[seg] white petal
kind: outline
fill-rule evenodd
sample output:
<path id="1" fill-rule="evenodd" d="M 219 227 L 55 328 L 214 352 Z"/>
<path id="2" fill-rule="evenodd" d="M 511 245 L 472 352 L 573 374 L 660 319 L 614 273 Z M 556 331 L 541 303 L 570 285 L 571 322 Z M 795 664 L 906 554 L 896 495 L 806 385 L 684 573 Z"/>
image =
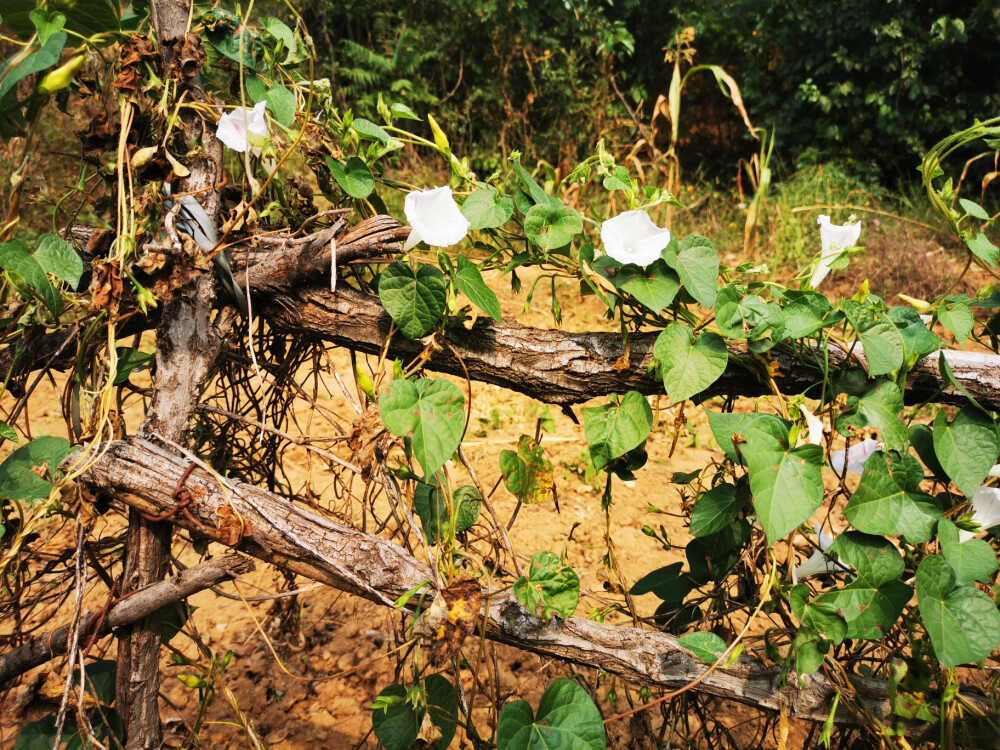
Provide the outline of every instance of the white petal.
<path id="1" fill-rule="evenodd" d="M 801 579 L 828 572 L 829 566 L 832 564 L 821 551 L 815 550 L 811 556 L 804 562 L 794 567 L 793 572 L 793 581 L 796 582 Z"/>
<path id="2" fill-rule="evenodd" d="M 225 114 L 220 117 L 217 128 L 216 136 L 224 145 L 233 150 L 239 152 L 245 152 L 248 147 L 248 139 L 244 121 L 233 116 L 233 114 Z"/>
<path id="3" fill-rule="evenodd" d="M 404 203 L 404 212 L 409 223 L 418 237 L 417 241 L 423 241 L 433 247 L 448 247 L 461 241 L 468 233 L 470 223 L 464 216 L 455 202 L 450 187 L 446 186 L 426 191 L 413 191 L 406 196 Z M 413 247 L 408 240 L 407 245 Z"/>
<path id="4" fill-rule="evenodd" d="M 846 453 L 846 471 L 858 474 L 862 473 L 864 464 L 870 456 L 881 449 L 878 441 L 869 438 L 852 446 Z M 840 450 L 833 453 L 831 457 L 831 466 L 837 474 L 844 474 L 845 450 Z"/>
<path id="5" fill-rule="evenodd" d="M 810 287 L 814 289 L 822 282 L 829 273 L 831 269 L 830 267 L 830 263 L 825 263 L 821 260 L 813 275 L 810 280 Z"/>
<path id="6" fill-rule="evenodd" d="M 819 216 L 820 231 L 822 246 L 822 255 L 827 255 L 835 250 L 839 251 L 856 245 L 860 237 L 861 223 L 857 222 L 849 225 L 832 225 L 827 216 Z"/>
<path id="7" fill-rule="evenodd" d="M 403 251 L 408 252 L 421 241 L 420 233 L 415 229 L 411 228 L 411 231 L 404 244 Z"/>
<path id="8" fill-rule="evenodd" d="M 966 541 L 981 532 L 1000 524 L 1000 490 L 992 487 L 980 487 L 974 494 L 970 501 L 973 511 L 971 521 L 978 524 L 980 528 L 980 532 L 968 532 L 960 530 L 960 541 Z"/>
<path id="9" fill-rule="evenodd" d="M 799 408 L 807 423 L 809 435 L 808 442 L 813 445 L 821 445 L 823 437 L 823 422 L 818 418 L 802 403 Z"/>
<path id="10" fill-rule="evenodd" d="M 830 224 L 830 216 L 820 215 L 818 219 L 820 230 L 822 248 L 819 262 L 810 281 L 810 285 L 814 290 L 824 280 L 837 258 L 848 248 L 855 246 L 860 237 L 861 222 L 843 226 Z"/>
<path id="11" fill-rule="evenodd" d="M 670 242 L 671 234 L 669 230 L 655 225 L 647 212 L 641 209 L 625 212 L 601 224 L 601 236 L 604 252 L 616 261 L 625 264 L 630 263 L 644 267 L 655 262 Z"/>
<path id="12" fill-rule="evenodd" d="M 268 132 L 265 112 L 266 102 L 263 101 L 256 104 L 252 110 L 245 110 L 247 122 L 247 129 L 250 134 L 264 137 L 268 137 Z"/>
<path id="13" fill-rule="evenodd" d="M 824 551 L 828 550 L 834 541 L 834 536 L 826 534 L 822 527 L 819 525 L 814 525 L 813 527 L 818 539 L 818 545 L 820 550 Z"/>
<path id="14" fill-rule="evenodd" d="M 1000 477 L 1000 464 L 995 464 L 989 471 L 987 477 Z"/>
<path id="15" fill-rule="evenodd" d="M 834 536 L 826 534 L 819 525 L 813 527 L 818 539 L 818 549 L 803 563 L 794 567 L 792 577 L 794 582 L 814 575 L 828 573 L 853 575 L 855 569 L 844 563 L 834 561 L 825 556 L 824 552 L 833 544 Z"/>
<path id="16" fill-rule="evenodd" d="M 238 152 L 245 152 L 250 145 L 262 146 L 268 135 L 265 110 L 266 102 L 260 102 L 252 109 L 237 107 L 231 112 L 223 114 L 219 119 L 216 136 L 227 147 Z"/>

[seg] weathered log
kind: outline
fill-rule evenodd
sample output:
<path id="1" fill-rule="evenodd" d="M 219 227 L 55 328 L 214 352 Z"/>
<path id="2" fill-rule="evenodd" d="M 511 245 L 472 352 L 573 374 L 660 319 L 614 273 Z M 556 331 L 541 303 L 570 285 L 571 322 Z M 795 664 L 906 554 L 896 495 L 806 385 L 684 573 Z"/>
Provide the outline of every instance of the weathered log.
<path id="1" fill-rule="evenodd" d="M 449 320 L 440 343 L 426 362 L 429 369 L 498 385 L 550 404 L 567 405 L 581 403 L 598 396 L 634 390 L 650 395 L 664 393 L 662 383 L 649 373 L 656 332 L 634 334 L 630 339 L 629 366 L 619 370 L 616 366 L 626 353 L 620 334 L 599 332 L 577 333 L 528 327 L 507 319 L 500 324 L 482 316 L 467 330 L 458 319 Z M 375 354 L 382 353 L 393 322 L 377 298 L 341 284 L 335 292 L 317 287 L 301 287 L 291 291 L 291 304 L 267 305 L 263 313 L 273 325 L 295 334 L 312 336 L 350 349 Z M 771 350 L 768 361 L 754 356 L 736 344 L 730 344 L 730 363 L 724 375 L 706 391 L 706 395 L 758 396 L 772 392 L 767 376 L 769 367 L 776 389 L 785 394 L 804 393 L 818 397 L 823 374 L 819 368 L 783 349 Z M 985 407 L 1000 410 L 1000 355 L 947 350 L 943 352 L 957 380 Z M 933 400 L 939 403 L 964 404 L 968 400 L 958 389 L 944 383 L 938 370 L 937 353 L 918 362 L 909 374 L 905 396 L 909 404 Z M 388 348 L 389 357 L 414 358 L 426 349 L 422 341 L 410 341 L 397 331 Z M 856 346 L 852 354 L 830 347 L 829 368 L 866 365 L 862 347 Z"/>
<path id="2" fill-rule="evenodd" d="M 132 507 L 147 513 L 168 513 L 175 504 L 171 489 L 183 476 L 192 502 L 170 520 L 175 523 L 272 564 L 377 602 L 389 604 L 405 592 L 434 579 L 430 568 L 387 540 L 352 529 L 262 489 L 239 482 L 220 480 L 199 468 L 187 473 L 190 463 L 137 438 L 109 444 L 81 478 L 94 489 L 113 494 Z M 633 683 L 675 690 L 702 676 L 708 667 L 695 659 L 670 636 L 660 632 L 606 624 L 575 617 L 554 619 L 544 623 L 521 608 L 508 592 L 491 595 L 481 620 L 488 639 L 581 665 L 602 669 Z M 693 689 L 768 710 L 784 710 L 791 716 L 817 721 L 825 720 L 837 689 L 821 673 L 806 679 L 805 686 L 779 685 L 780 669 L 765 667 L 745 655 L 728 669 L 712 671 Z M 838 686 L 847 704 L 859 705 L 873 716 L 888 721 L 892 716 L 885 682 L 852 675 L 850 687 Z M 835 717 L 836 722 L 852 724 L 857 720 L 843 709 Z M 985 707 L 984 698 L 963 692 L 970 701 Z M 240 519 L 242 532 L 234 535 L 233 518 Z"/>
<path id="3" fill-rule="evenodd" d="M 614 367 L 626 353 L 619 333 L 604 332 L 575 333 L 524 326 L 508 319 L 499 324 L 481 317 L 467 330 L 457 318 L 444 325 L 448 346 L 434 352 L 427 363 L 428 369 L 464 377 L 463 363 L 473 380 L 492 383 L 549 403 L 571 405 L 611 393 L 635 390 L 651 395 L 663 393 L 663 385 L 648 373 L 656 332 L 634 334 L 630 339 L 629 366 L 619 371 Z M 266 247 L 233 250 L 234 272 L 241 285 L 247 282 L 258 303 L 257 311 L 273 324 L 291 333 L 319 338 L 356 351 L 379 354 L 390 332 L 391 320 L 376 298 L 340 283 L 335 294 L 316 279 L 329 279 L 330 238 L 336 235 L 338 265 L 397 252 L 409 230 L 388 216 L 376 216 L 341 234 L 338 226 L 300 238 L 269 237 Z M 817 394 L 822 375 L 820 369 L 780 346 L 760 360 L 738 344 L 730 344 L 730 364 L 725 374 L 708 389 L 706 395 L 757 396 L 772 392 L 766 371 L 770 366 L 775 387 L 784 394 Z M 947 349 L 944 353 L 958 381 L 987 408 L 1000 410 L 1000 355 Z M 960 405 L 966 403 L 965 395 L 942 380 L 936 354 L 919 361 L 908 375 L 906 402 L 919 404 L 927 400 Z M 850 353 L 831 346 L 828 366 L 834 369 L 867 365 L 862 346 L 856 345 Z M 423 352 L 424 345 L 395 334 L 388 353 L 393 357 L 412 358 Z M 38 351 L 40 356 L 55 350 L 64 338 L 59 332 Z M 0 366 L 13 359 L 13 348 L 0 351 Z M 75 227 L 74 237 L 85 231 L 86 227 Z"/>
<path id="4" fill-rule="evenodd" d="M 304 284 L 315 283 L 316 278 L 329 279 L 331 274 L 331 241 L 335 242 L 336 263 L 340 266 L 362 259 L 374 258 L 400 252 L 411 228 L 401 226 L 396 220 L 384 215 L 377 215 L 347 229 L 340 221 L 327 229 L 299 239 L 277 237 L 267 238 L 266 246 L 255 249 L 248 259 L 249 265 L 244 269 L 239 248 L 232 251 L 235 278 L 242 285 L 248 285 L 253 294 L 263 298 L 287 292 Z"/>
<path id="5" fill-rule="evenodd" d="M 83 639 L 105 636 L 122 626 L 133 623 L 203 590 L 252 571 L 255 566 L 251 559 L 234 554 L 207 560 L 172 577 L 154 584 L 120 600 L 104 612 L 88 613 L 82 617 L 79 629 Z M 54 631 L 36 637 L 0 657 L 0 687 L 29 670 L 67 652 L 71 627 L 66 625 Z"/>

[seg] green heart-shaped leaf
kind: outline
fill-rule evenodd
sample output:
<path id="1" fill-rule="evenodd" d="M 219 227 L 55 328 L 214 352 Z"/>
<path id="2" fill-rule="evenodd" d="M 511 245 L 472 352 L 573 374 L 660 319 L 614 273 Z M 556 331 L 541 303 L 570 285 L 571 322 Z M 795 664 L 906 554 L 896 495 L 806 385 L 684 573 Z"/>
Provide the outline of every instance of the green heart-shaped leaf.
<path id="1" fill-rule="evenodd" d="M 864 348 L 864 353 L 868 363 L 869 374 L 874 377 L 887 374 L 902 367 L 904 360 L 904 346 L 902 337 L 899 331 L 889 320 L 883 318 L 859 332 L 859 338 Z"/>
<path id="2" fill-rule="evenodd" d="M 786 442 L 771 434 L 755 427 L 750 427 L 743 433 L 747 441 L 739 447 L 747 466 L 754 507 L 769 542 L 774 543 L 805 521 L 823 501 L 824 491 L 822 474 L 823 452 L 820 446 L 805 445 L 790 450 Z"/>
<path id="3" fill-rule="evenodd" d="M 37 292 L 53 317 L 57 317 L 62 309 L 62 300 L 57 290 L 51 283 L 44 268 L 39 260 L 24 244 L 17 240 L 0 243 L 0 267 Z"/>
<path id="4" fill-rule="evenodd" d="M 655 313 L 659 313 L 673 301 L 680 287 L 679 280 L 676 273 L 661 259 L 643 269 L 630 263 L 620 267 L 611 281 L 617 288 L 627 293 Z"/>
<path id="5" fill-rule="evenodd" d="M 513 585 L 512 592 L 519 603 L 529 611 L 545 620 L 549 620 L 555 614 L 564 617 L 572 617 L 579 601 L 580 582 L 576 573 L 556 555 L 550 552 L 545 551 L 535 554 L 532 558 L 528 575 L 520 577 Z"/>
<path id="6" fill-rule="evenodd" d="M 613 460 L 622 456 L 642 444 L 648 436 L 652 426 L 652 411 L 644 396 L 636 391 L 630 391 L 622 399 L 619 405 L 609 404 L 584 410 L 585 426 L 585 434 L 592 459 L 596 469 L 601 469 Z"/>
<path id="7" fill-rule="evenodd" d="M 390 265 L 380 276 L 378 289 L 381 302 L 406 338 L 414 339 L 425 335 L 439 322 L 446 308 L 447 284 L 445 277 L 436 267 L 421 265 L 415 274 L 409 266 L 398 262 Z"/>
<path id="8" fill-rule="evenodd" d="M 837 428 L 844 436 L 857 434 L 848 428 L 858 428 L 873 427 L 879 431 L 881 439 L 889 449 L 900 451 L 905 451 L 909 443 L 909 433 L 905 424 L 900 417 L 904 404 L 902 392 L 896 384 L 890 381 L 880 381 L 861 398 L 848 397 L 848 410 L 841 414 L 836 423 Z"/>
<path id="9" fill-rule="evenodd" d="M 375 180 L 370 170 L 362 159 L 352 156 L 344 163 L 326 156 L 326 162 L 336 182 L 347 195 L 357 199 L 365 199 L 373 192 L 375 185 Z"/>
<path id="10" fill-rule="evenodd" d="M 904 571 L 904 563 L 895 547 L 885 539 L 852 531 L 839 535 L 829 549 L 841 562 L 854 568 L 857 576 L 855 581 L 842 588 L 823 593 L 815 601 L 833 605 L 847 622 L 847 636 L 853 638 L 880 639 L 896 623 L 912 593 L 911 588 L 898 580 Z"/>
<path id="11" fill-rule="evenodd" d="M 768 432 L 786 443 L 789 436 L 790 423 L 772 414 L 755 412 L 745 413 L 723 413 L 707 411 L 708 421 L 714 438 L 727 457 L 735 463 L 743 463 L 734 444 L 734 438 L 741 436 L 751 427 Z"/>
<path id="12" fill-rule="evenodd" d="M 998 566 L 997 555 L 988 543 L 980 539 L 971 539 L 963 543 L 960 540 L 957 527 L 950 521 L 943 519 L 938 523 L 938 536 L 942 553 L 954 572 L 957 584 L 960 585 L 978 580 L 986 583 Z"/>
<path id="13" fill-rule="evenodd" d="M 481 230 L 499 227 L 506 223 L 513 215 L 514 204 L 512 199 L 500 193 L 490 185 L 476 190 L 466 198 L 461 207 L 461 212 L 470 223 L 469 230 Z"/>
<path id="14" fill-rule="evenodd" d="M 703 537 L 717 532 L 729 526 L 738 516 L 742 508 L 742 504 L 736 496 L 734 485 L 723 483 L 711 489 L 700 496 L 691 515 L 690 526 L 690 533 L 696 537 Z"/>
<path id="15" fill-rule="evenodd" d="M 919 543 L 929 540 L 942 513 L 940 505 L 936 499 L 922 492 L 920 485 L 923 478 L 923 470 L 918 461 L 909 454 L 886 456 L 885 452 L 877 451 L 866 460 L 860 483 L 844 510 L 845 515 L 855 528 L 866 533 L 878 535 L 903 535 L 910 543 Z"/>
<path id="16" fill-rule="evenodd" d="M 983 411 L 972 406 L 967 406 L 961 409 L 950 424 L 944 410 L 939 411 L 935 420 L 933 432 L 935 454 L 944 470 L 963 494 L 970 499 L 996 462 L 1000 447 L 1000 436 L 992 419 Z"/>
<path id="17" fill-rule="evenodd" d="M 677 254 L 666 253 L 666 262 L 677 271 L 683 285 L 698 303 L 708 308 L 713 307 L 716 301 L 719 266 L 718 254 L 712 242 L 701 235 L 689 235 L 680 242 Z"/>
<path id="18" fill-rule="evenodd" d="M 497 296 L 485 283 L 477 266 L 464 256 L 458 256 L 457 272 L 454 277 L 456 287 L 463 293 L 480 309 L 485 312 L 498 322 L 501 322 L 501 309 Z"/>
<path id="19" fill-rule="evenodd" d="M 415 382 L 396 380 L 379 396 L 379 411 L 386 428 L 395 436 L 408 438 L 411 442 L 413 454 L 423 469 L 426 477 L 432 477 L 456 451 L 461 441 L 465 425 L 464 398 L 457 386 L 449 381 L 438 379 L 420 379 Z"/>
<path id="20" fill-rule="evenodd" d="M 654 345 L 653 356 L 659 363 L 664 386 L 669 396 L 671 405 L 678 403 L 705 390 L 723 375 L 728 363 L 728 350 L 724 341 L 719 335 L 709 332 L 701 333 L 695 341 L 691 328 L 681 324 L 671 324 L 661 332 Z"/>
<path id="21" fill-rule="evenodd" d="M 284 127 L 289 127 L 294 123 L 297 104 L 296 97 L 290 90 L 279 84 L 274 84 L 268 89 L 264 99 L 267 103 L 267 107 L 272 113 L 276 121 Z"/>
<path id="22" fill-rule="evenodd" d="M 527 237 L 532 243 L 544 249 L 559 248 L 569 243 L 575 236 L 583 231 L 583 222 L 579 212 L 568 206 L 563 205 L 537 204 L 528 211 L 524 221 L 524 230 Z"/>
<path id="23" fill-rule="evenodd" d="M 584 689 L 574 680 L 562 678 L 554 681 L 545 691 L 540 701 L 537 716 L 533 718 L 531 707 L 526 701 L 520 700 L 508 703 L 500 713 L 497 729 L 497 750 L 598 750 L 606 748 L 606 735 L 601 714 Z"/>
<path id="24" fill-rule="evenodd" d="M 727 645 L 723 639 L 714 633 L 708 632 L 697 632 L 678 637 L 678 644 L 691 651 L 700 660 L 708 664 L 714 664 L 726 650 Z"/>
<path id="25" fill-rule="evenodd" d="M 42 474 L 50 476 L 57 476 L 59 464 L 74 450 L 65 438 L 53 436 L 40 436 L 14 451 L 0 463 L 0 496 L 26 502 L 31 504 L 48 497 L 53 487 L 52 483 L 43 478 Z"/>
<path id="26" fill-rule="evenodd" d="M 932 555 L 925 558 L 918 567 L 916 578 L 918 609 L 937 656 L 943 666 L 948 667 L 984 660 L 1000 642 L 1000 614 L 995 603 L 987 596 L 971 585 L 956 586 L 956 574 L 944 557 Z"/>
<path id="27" fill-rule="evenodd" d="M 939 309 L 939 319 L 942 324 L 955 335 L 958 346 L 963 345 L 974 328 L 975 318 L 970 305 L 966 302 L 957 302 Z"/>
<path id="28" fill-rule="evenodd" d="M 71 289 L 75 290 L 84 272 L 84 266 L 80 257 L 70 244 L 57 235 L 48 234 L 39 238 L 33 255 L 43 270 L 52 275 L 67 282 Z"/>

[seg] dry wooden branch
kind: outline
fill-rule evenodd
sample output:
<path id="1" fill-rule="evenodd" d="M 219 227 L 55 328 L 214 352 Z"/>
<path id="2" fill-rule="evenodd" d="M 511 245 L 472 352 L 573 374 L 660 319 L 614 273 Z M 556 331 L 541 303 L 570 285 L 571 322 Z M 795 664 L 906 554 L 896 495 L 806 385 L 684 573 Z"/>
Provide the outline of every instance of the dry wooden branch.
<path id="1" fill-rule="evenodd" d="M 466 371 L 473 380 L 496 384 L 548 403 L 566 405 L 584 402 L 595 397 L 632 390 L 651 395 L 664 393 L 662 383 L 648 373 L 657 332 L 641 333 L 630 337 L 630 367 L 620 371 L 614 366 L 626 352 L 619 333 L 577 333 L 528 327 L 509 320 L 500 324 L 480 317 L 469 330 L 453 318 L 444 328 L 449 347 L 436 348 L 426 365 L 433 370 L 463 377 Z M 316 287 L 297 287 L 281 305 L 268 305 L 263 312 L 273 324 L 297 335 L 310 335 L 350 349 L 375 354 L 382 352 L 391 328 L 391 318 L 376 298 L 341 284 L 335 293 Z M 730 363 L 724 375 L 709 388 L 706 394 L 756 396 L 772 392 L 767 377 L 767 363 L 776 387 L 783 393 L 819 395 L 818 384 L 822 382 L 822 370 L 782 350 L 771 351 L 769 364 L 730 344 Z M 944 352 L 957 380 L 987 408 L 1000 410 L 1000 355 L 948 350 Z M 906 392 L 907 402 L 968 403 L 964 395 L 957 389 L 945 384 L 938 370 L 937 354 L 919 361 L 909 374 Z M 425 350 L 422 342 L 408 340 L 397 332 L 389 347 L 389 356 L 410 360 Z M 865 366 L 863 350 L 857 346 L 850 362 L 847 353 L 831 348 L 829 365 L 832 370 L 846 365 Z"/>
<path id="2" fill-rule="evenodd" d="M 253 294 L 264 297 L 285 293 L 317 278 L 329 279 L 330 275 L 331 253 L 331 240 L 335 240 L 337 266 L 358 260 L 399 253 L 410 230 L 388 216 L 380 215 L 363 221 L 348 230 L 340 222 L 327 229 L 299 239 L 276 237 L 268 238 L 267 249 L 254 251 L 248 259 L 248 268 L 241 268 L 239 250 L 232 253 L 236 266 L 234 273 L 241 286 L 248 284 Z"/>
<path id="3" fill-rule="evenodd" d="M 444 327 L 450 347 L 435 351 L 426 365 L 433 370 L 464 377 L 460 356 L 473 380 L 497 384 L 551 404 L 578 404 L 595 397 L 633 389 L 649 395 L 663 393 L 662 384 L 647 373 L 657 332 L 634 334 L 630 341 L 630 367 L 622 371 L 613 368 L 625 352 L 620 334 L 608 332 L 575 333 L 524 326 L 508 319 L 500 324 L 480 317 L 468 331 L 460 320 L 450 320 Z M 303 238 L 270 237 L 265 248 L 248 248 L 250 268 L 238 258 L 248 253 L 234 252 L 235 274 L 242 285 L 249 278 L 250 291 L 257 296 L 261 314 L 273 324 L 295 334 L 313 336 L 356 351 L 381 353 L 392 323 L 377 299 L 341 283 L 334 294 L 315 280 L 329 278 L 329 239 L 343 230 L 337 225 Z M 725 374 L 708 390 L 708 395 L 758 396 L 771 392 L 765 364 L 772 365 L 774 385 L 784 394 L 817 393 L 822 371 L 781 348 L 771 352 L 768 363 L 749 354 L 744 347 L 730 345 L 730 364 Z M 409 230 L 388 216 L 375 216 L 337 237 L 338 265 L 397 252 Z M 987 408 L 1000 410 L 1000 355 L 949 350 L 944 353 L 958 381 Z M 936 354 L 922 360 L 910 371 L 905 395 L 910 404 L 929 400 L 949 404 L 965 404 L 965 395 L 941 380 Z M 857 345 L 851 355 L 834 348 L 830 350 L 830 368 L 866 365 L 863 349 Z M 390 356 L 412 359 L 423 351 L 423 345 L 396 334 L 390 346 Z M 65 335 L 57 332 L 44 338 L 34 357 L 21 357 L 36 362 L 59 346 Z M 0 373 L 6 372 L 5 363 L 13 361 L 15 349 L 0 350 Z M 84 237 L 87 227 L 74 227 L 74 237 Z"/>
<path id="4" fill-rule="evenodd" d="M 95 625 L 97 637 L 104 636 L 124 625 L 130 624 L 198 592 L 252 571 L 255 566 L 252 560 L 235 554 L 204 561 L 172 577 L 138 591 L 115 604 L 105 613 L 89 613 L 82 618 L 80 631 L 85 638 L 95 635 Z M 23 645 L 0 657 L 0 687 L 23 673 L 67 652 L 71 627 L 66 625 L 50 633 L 35 637 Z"/>
<path id="5" fill-rule="evenodd" d="M 352 529 L 262 489 L 242 483 L 221 480 L 196 469 L 185 480 L 194 500 L 188 508 L 194 518 L 175 516 L 172 521 L 270 563 L 377 602 L 390 603 L 404 593 L 433 579 L 430 568 L 387 540 Z M 634 683 L 670 689 L 680 688 L 703 674 L 707 666 L 693 658 L 675 639 L 663 633 L 599 623 L 580 618 L 555 618 L 546 623 L 527 613 L 508 593 L 492 596 L 482 618 L 487 638 L 523 649 L 606 671 Z M 835 693 L 840 690 L 847 705 L 859 705 L 874 716 L 888 721 L 892 715 L 885 682 L 853 675 L 849 686 L 834 686 L 821 674 L 807 679 L 804 687 L 778 686 L 779 669 L 766 667 L 744 656 L 729 669 L 712 671 L 694 690 L 766 709 L 785 709 L 790 716 L 819 721 L 825 719 Z M 174 503 L 170 490 L 188 471 L 189 463 L 140 439 L 109 444 L 101 459 L 87 470 L 83 480 L 96 490 L 110 493 L 144 513 L 168 512 Z M 834 719 L 842 724 L 855 722 L 849 713 L 841 710 Z M 242 534 L 232 535 L 232 517 L 242 520 Z M 975 695 L 967 698 L 980 704 Z"/>

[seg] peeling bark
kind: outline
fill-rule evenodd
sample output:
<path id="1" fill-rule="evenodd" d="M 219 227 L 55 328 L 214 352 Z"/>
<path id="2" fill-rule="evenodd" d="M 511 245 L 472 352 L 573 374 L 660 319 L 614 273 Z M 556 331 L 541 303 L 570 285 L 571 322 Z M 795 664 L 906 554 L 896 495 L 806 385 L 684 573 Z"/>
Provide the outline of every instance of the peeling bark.
<path id="1" fill-rule="evenodd" d="M 215 295 L 214 280 L 210 274 L 196 279 L 190 300 L 179 297 L 166 303 L 157 338 L 157 374 L 153 400 L 140 434 L 156 433 L 182 444 L 203 385 L 220 349 L 221 341 L 210 324 Z M 125 726 L 125 750 L 153 750 L 163 745 L 158 703 L 160 636 L 159 614 L 155 612 L 123 630 L 119 635 L 116 704 Z M 167 571 L 172 528 L 169 524 L 147 520 L 132 508 L 129 514 L 121 588 L 123 595 L 161 580 Z M 179 192 L 192 192 L 214 222 L 219 208 L 218 178 L 221 172 L 221 146 L 198 113 L 188 109 L 180 114 L 181 135 L 186 143 L 202 142 L 202 147 L 192 156 L 189 176 L 181 182 Z M 158 42 L 164 80 L 180 81 L 179 87 L 190 89 L 196 97 L 203 98 L 196 68 L 189 70 L 177 54 L 187 34 L 192 0 L 153 0 L 150 4 L 152 23 Z"/>
<path id="2" fill-rule="evenodd" d="M 157 333 L 157 376 L 153 400 L 139 434 L 148 436 L 157 435 L 179 443 L 183 442 L 203 385 L 217 356 L 222 340 L 211 324 L 212 305 L 214 300 L 214 278 L 204 274 L 197 282 L 192 300 L 178 298 L 167 303 L 163 315 L 163 323 Z M 160 621 L 159 612 L 154 612 L 119 633 L 116 701 L 126 729 L 126 750 L 145 750 L 160 747 L 162 740 L 158 703 L 159 683 Z M 130 507 L 121 589 L 124 595 L 161 580 L 166 574 L 169 561 L 172 527 L 169 523 L 145 519 L 139 511 Z M 172 484 L 166 488 L 174 504 Z"/>
<path id="3" fill-rule="evenodd" d="M 388 216 L 375 216 L 346 231 L 339 224 L 303 238 L 280 237 L 260 238 L 258 247 L 239 244 L 232 250 L 235 278 L 256 296 L 260 314 L 275 326 L 294 334 L 319 338 L 356 351 L 379 354 L 390 332 L 391 320 L 376 298 L 341 283 L 334 294 L 315 280 L 330 278 L 329 240 L 336 236 L 338 266 L 398 252 L 409 230 Z M 576 333 L 524 326 L 508 319 L 499 324 L 481 316 L 468 331 L 460 319 L 446 321 L 444 339 L 453 348 L 435 351 L 426 365 L 432 370 L 464 377 L 463 362 L 473 380 L 492 383 L 552 404 L 571 405 L 611 393 L 636 390 L 648 395 L 663 394 L 663 384 L 647 373 L 657 332 L 634 334 L 630 340 L 630 367 L 620 371 L 613 367 L 625 353 L 620 334 L 607 332 Z M 778 347 L 764 361 L 749 354 L 744 346 L 730 343 L 730 364 L 723 376 L 707 390 L 707 395 L 756 396 L 771 393 L 765 362 L 773 368 L 774 385 L 781 393 L 817 395 L 821 370 Z M 1000 411 L 1000 355 L 946 349 L 945 355 L 958 381 L 986 408 Z M 907 376 L 907 403 L 935 402 L 962 405 L 968 402 L 964 395 L 941 379 L 936 354 L 919 361 Z M 830 351 L 829 367 L 866 366 L 863 348 L 856 344 L 851 355 L 832 347 Z M 390 357 L 412 358 L 423 352 L 423 345 L 396 334 L 389 347 Z M 54 351 L 66 336 L 61 332 L 44 337 L 31 360 L 37 361 Z M 0 373 L 14 358 L 14 348 L 0 351 Z M 86 227 L 74 227 L 73 237 L 80 240 L 86 237 Z M 69 355 L 56 368 L 75 360 Z"/>

